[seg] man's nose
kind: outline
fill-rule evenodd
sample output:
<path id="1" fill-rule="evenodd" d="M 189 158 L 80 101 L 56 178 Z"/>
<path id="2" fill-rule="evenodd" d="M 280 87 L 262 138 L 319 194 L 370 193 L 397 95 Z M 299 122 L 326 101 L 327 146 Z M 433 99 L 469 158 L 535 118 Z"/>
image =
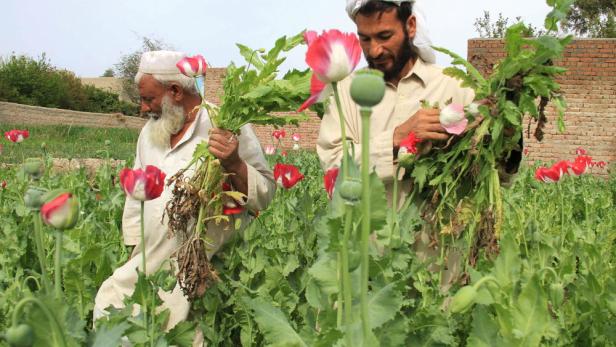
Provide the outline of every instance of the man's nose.
<path id="1" fill-rule="evenodd" d="M 383 46 L 377 42 L 373 42 L 372 44 L 371 42 L 369 53 L 370 58 L 374 59 L 378 58 L 382 55 L 383 51 Z"/>
<path id="2" fill-rule="evenodd" d="M 151 110 L 150 106 L 143 102 L 142 101 L 140 107 L 140 111 L 143 115 L 144 114 L 151 111 Z"/>

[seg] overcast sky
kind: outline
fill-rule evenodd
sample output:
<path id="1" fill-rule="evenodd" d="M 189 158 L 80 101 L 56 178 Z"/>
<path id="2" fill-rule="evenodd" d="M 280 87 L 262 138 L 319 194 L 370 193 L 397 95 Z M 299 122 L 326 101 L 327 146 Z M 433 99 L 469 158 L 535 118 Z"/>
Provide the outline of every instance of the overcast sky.
<path id="1" fill-rule="evenodd" d="M 108 68 L 117 63 L 122 55 L 133 52 L 140 47 L 142 36 L 159 39 L 176 49 L 192 54 L 202 53 L 213 67 L 225 67 L 230 61 L 242 62 L 234 43 L 243 43 L 252 48 L 269 48 L 279 36 L 297 33 L 304 29 L 319 30 L 335 28 L 345 31 L 356 31 L 355 26 L 345 13 L 345 0 L 227 0 L 221 1 L 199 0 L 190 1 L 182 0 L 167 1 L 157 0 L 2 0 L 0 6 L 0 56 L 5 57 L 13 52 L 36 57 L 44 52 L 53 65 L 70 70 L 83 77 L 99 76 Z M 544 0 L 419 0 L 426 12 L 432 39 L 435 45 L 448 48 L 465 57 L 468 39 L 477 37 L 473 22 L 487 9 L 495 19 L 499 13 L 512 19 L 519 16 L 536 26 L 542 26 L 543 19 L 549 10 Z M 289 57 L 286 67 L 305 68 L 304 60 L 305 48 L 295 49 Z M 440 54 L 437 62 L 441 65 L 448 65 L 450 59 Z"/>

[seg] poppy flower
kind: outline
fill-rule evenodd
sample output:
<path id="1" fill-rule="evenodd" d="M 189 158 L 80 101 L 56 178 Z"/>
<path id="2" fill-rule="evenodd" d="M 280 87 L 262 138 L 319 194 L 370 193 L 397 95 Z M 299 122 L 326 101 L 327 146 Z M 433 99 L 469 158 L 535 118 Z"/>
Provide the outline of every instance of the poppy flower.
<path id="1" fill-rule="evenodd" d="M 269 144 L 265 146 L 264 151 L 266 155 L 272 155 L 276 152 L 276 148 L 273 145 Z"/>
<path id="2" fill-rule="evenodd" d="M 274 167 L 274 178 L 278 184 L 282 187 L 287 189 L 291 188 L 304 178 L 304 175 L 300 172 L 298 168 L 291 164 L 287 164 L 277 163 Z"/>
<path id="3" fill-rule="evenodd" d="M 468 119 L 466 118 L 463 105 L 454 103 L 452 103 L 443 108 L 440 112 L 440 122 L 443 127 L 448 133 L 458 135 L 462 133 L 465 129 L 468 123 Z"/>
<path id="4" fill-rule="evenodd" d="M 8 131 L 4 134 L 7 139 L 8 140 L 15 143 L 19 143 L 28 138 L 29 136 L 29 131 L 27 130 L 20 130 L 15 129 Z"/>
<path id="5" fill-rule="evenodd" d="M 156 167 L 151 165 L 147 165 L 145 171 L 141 169 L 134 170 L 126 168 L 122 169 L 120 173 L 120 183 L 126 194 L 135 200 L 144 201 L 155 199 L 160 196 L 164 188 L 164 181 L 166 174 Z"/>
<path id="6" fill-rule="evenodd" d="M 578 147 L 576 150 L 576 155 L 586 155 L 587 153 L 587 151 L 581 147 Z"/>
<path id="7" fill-rule="evenodd" d="M 58 195 L 41 206 L 40 212 L 44 223 L 60 230 L 69 229 L 75 226 L 79 215 L 79 209 L 78 200 L 71 193 L 65 192 Z"/>
<path id="8" fill-rule="evenodd" d="M 207 63 L 203 56 L 199 55 L 196 55 L 192 57 L 186 57 L 180 60 L 176 65 L 177 67 L 183 75 L 193 78 L 201 76 L 205 74 L 207 67 Z"/>
<path id="9" fill-rule="evenodd" d="M 332 199 L 334 189 L 335 185 L 339 172 L 339 168 L 337 167 L 332 167 L 326 172 L 323 178 L 324 182 L 324 186 L 330 200 Z"/>
<path id="10" fill-rule="evenodd" d="M 406 167 L 411 164 L 411 163 L 418 151 L 417 146 L 422 140 L 417 137 L 414 132 L 410 132 L 406 138 L 401 141 L 399 145 L 398 158 L 400 165 Z"/>
<path id="11" fill-rule="evenodd" d="M 304 39 L 308 45 L 308 49 L 306 55 L 306 62 L 313 71 L 310 89 L 311 96 L 301 106 L 298 110 L 299 113 L 314 104 L 324 100 L 334 91 L 330 83 L 340 81 L 350 75 L 356 67 L 361 57 L 361 48 L 357 36 L 353 33 L 343 33 L 338 30 L 333 29 L 324 32 L 319 35 L 313 31 L 307 31 L 304 35 Z"/>
<path id="12" fill-rule="evenodd" d="M 294 142 L 298 142 L 302 139 L 301 138 L 300 134 L 296 133 L 293 133 L 292 138 L 292 139 Z"/>
<path id="13" fill-rule="evenodd" d="M 273 137 L 278 140 L 280 140 L 286 136 L 286 131 L 283 129 L 279 130 L 277 130 L 273 131 L 272 136 Z"/>

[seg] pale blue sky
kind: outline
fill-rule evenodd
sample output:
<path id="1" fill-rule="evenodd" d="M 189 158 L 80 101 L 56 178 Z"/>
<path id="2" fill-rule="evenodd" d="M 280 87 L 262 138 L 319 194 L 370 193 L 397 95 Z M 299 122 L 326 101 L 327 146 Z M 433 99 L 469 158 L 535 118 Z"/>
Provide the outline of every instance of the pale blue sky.
<path id="1" fill-rule="evenodd" d="M 253 48 L 270 47 L 275 38 L 287 34 L 293 34 L 305 29 L 319 30 L 335 28 L 345 31 L 355 31 L 355 27 L 344 11 L 346 0 L 259 0 L 255 1 L 237 0 L 213 1 L 209 0 L 177 1 L 144 0 L 2 0 L 0 4 L 0 56 L 5 57 L 13 52 L 37 57 L 44 51 L 53 65 L 73 71 L 80 76 L 89 77 L 98 76 L 118 61 L 121 56 L 140 48 L 140 36 L 157 38 L 190 55 L 200 53 L 215 67 L 224 67 L 231 61 L 242 61 L 234 44 L 240 42 Z M 540 26 L 549 9 L 543 0 L 419 0 L 425 9 L 433 43 L 466 56 L 467 40 L 478 36 L 472 23 L 488 9 L 495 18 L 499 12 L 512 19 L 517 16 L 536 26 Z M 289 58 L 286 67 L 306 68 L 303 59 L 305 48 L 298 48 Z M 447 57 L 439 55 L 438 63 L 445 66 L 450 62 Z"/>

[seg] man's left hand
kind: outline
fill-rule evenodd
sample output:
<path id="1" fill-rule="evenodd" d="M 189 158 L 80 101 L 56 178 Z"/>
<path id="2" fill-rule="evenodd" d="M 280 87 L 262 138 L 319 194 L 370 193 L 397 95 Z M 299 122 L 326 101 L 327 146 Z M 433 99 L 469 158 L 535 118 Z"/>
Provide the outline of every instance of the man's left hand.
<path id="1" fill-rule="evenodd" d="M 236 135 L 227 130 L 216 128 L 210 129 L 209 138 L 209 150 L 214 156 L 220 160 L 222 166 L 229 171 L 234 171 L 242 162 L 238 152 L 239 147 L 239 143 Z"/>

